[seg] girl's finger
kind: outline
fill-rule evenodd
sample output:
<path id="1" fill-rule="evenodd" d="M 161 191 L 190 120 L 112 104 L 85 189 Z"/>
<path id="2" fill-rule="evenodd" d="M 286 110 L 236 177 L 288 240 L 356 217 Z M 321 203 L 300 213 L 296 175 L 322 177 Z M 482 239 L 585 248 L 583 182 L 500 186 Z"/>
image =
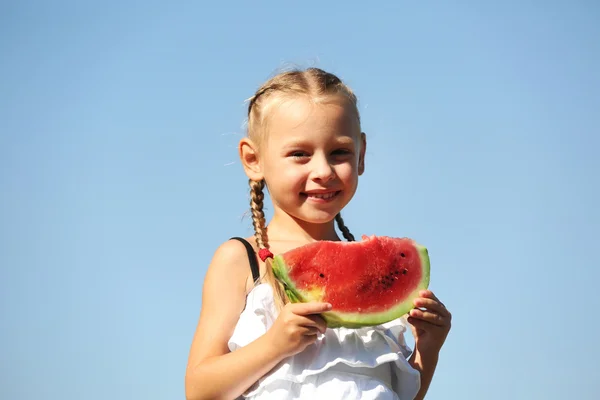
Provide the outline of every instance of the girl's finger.
<path id="1" fill-rule="evenodd" d="M 301 326 L 313 328 L 322 333 L 324 333 L 327 328 L 325 320 L 321 317 L 317 315 L 310 315 L 308 316 L 298 316 L 296 323 Z"/>
<path id="2" fill-rule="evenodd" d="M 324 334 L 327 328 L 327 324 L 325 320 L 321 317 L 317 315 L 309 317 L 316 323 L 316 326 L 320 332 Z"/>
<path id="3" fill-rule="evenodd" d="M 312 302 L 307 303 L 297 303 L 288 305 L 293 313 L 297 315 L 308 316 L 308 315 L 319 314 L 331 310 L 332 306 L 328 303 Z"/>
<path id="4" fill-rule="evenodd" d="M 447 318 L 437 313 L 432 312 L 428 311 L 423 311 L 416 309 L 412 309 L 410 312 L 410 317 L 424 321 L 425 321 L 434 325 L 441 326 L 446 326 L 448 323 Z"/>
<path id="5" fill-rule="evenodd" d="M 438 301 L 434 300 L 430 298 L 425 298 L 421 297 L 415 299 L 414 302 L 415 306 L 425 308 L 438 313 L 446 317 L 450 316 L 450 312 L 443 306 L 443 304 Z"/>
<path id="6" fill-rule="evenodd" d="M 413 328 L 427 332 L 432 332 L 438 330 L 442 330 L 443 328 L 439 326 L 423 320 L 411 317 L 407 317 L 407 322 L 412 325 Z"/>
<path id="7" fill-rule="evenodd" d="M 304 326 L 303 336 L 318 336 L 319 333 L 322 333 L 318 327 L 314 326 Z"/>
<path id="8" fill-rule="evenodd" d="M 420 292 L 419 295 L 424 298 L 428 298 L 433 299 L 433 300 L 438 302 L 443 305 L 443 304 L 432 291 L 427 289 Z"/>

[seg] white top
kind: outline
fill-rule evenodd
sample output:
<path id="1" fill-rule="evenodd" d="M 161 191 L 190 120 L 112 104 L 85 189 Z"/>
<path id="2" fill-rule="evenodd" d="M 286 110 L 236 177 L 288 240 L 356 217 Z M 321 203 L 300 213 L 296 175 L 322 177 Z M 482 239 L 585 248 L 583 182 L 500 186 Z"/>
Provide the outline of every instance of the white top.
<path id="1" fill-rule="evenodd" d="M 420 387 L 420 373 L 410 366 L 407 359 L 411 352 L 403 338 L 408 326 L 404 317 L 379 326 L 356 329 L 339 328 L 329 329 L 302 352 L 283 360 L 268 374 L 264 376 L 244 394 L 244 398 L 278 400 L 304 399 L 351 400 L 357 399 L 398 400 L 413 400 Z M 228 343 L 229 349 L 233 351 L 252 342 L 264 334 L 271 327 L 278 315 L 274 302 L 271 285 L 263 284 L 256 285 L 248 295 L 246 306 L 240 317 L 233 334 Z"/>

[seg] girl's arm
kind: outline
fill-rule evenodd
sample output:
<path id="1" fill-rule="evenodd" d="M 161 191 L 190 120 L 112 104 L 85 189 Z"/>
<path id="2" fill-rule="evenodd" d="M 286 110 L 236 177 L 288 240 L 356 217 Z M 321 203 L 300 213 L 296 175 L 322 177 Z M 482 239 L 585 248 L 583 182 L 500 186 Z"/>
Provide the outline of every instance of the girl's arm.
<path id="1" fill-rule="evenodd" d="M 202 296 L 202 309 L 190 351 L 185 379 L 186 398 L 190 400 L 203 399 L 236 398 L 280 361 L 281 357 L 273 351 L 267 342 L 268 338 L 264 336 L 249 345 L 230 353 L 227 344 L 245 304 L 246 285 L 249 269 L 246 252 L 242 244 L 235 241 L 228 241 L 219 247 L 216 252 L 206 274 Z"/>
<path id="2" fill-rule="evenodd" d="M 229 399 L 238 397 L 284 358 L 296 354 L 315 341 L 319 332 L 324 333 L 326 329 L 326 323 L 318 314 L 330 309 L 330 305 L 323 303 L 287 304 L 281 311 L 273 325 L 267 333 L 248 345 L 230 353 L 227 343 L 233 332 L 240 315 L 245 305 L 246 281 L 249 268 L 246 251 L 242 244 L 236 241 L 229 241 L 218 249 L 208 269 L 203 289 L 202 309 L 198 325 L 192 342 L 185 379 L 186 398 L 190 400 L 209 399 Z"/>
<path id="3" fill-rule="evenodd" d="M 420 387 L 419 391 L 413 400 L 423 400 L 428 390 L 430 385 L 437 365 L 438 359 L 437 354 L 430 355 L 429 357 L 423 357 L 418 351 L 414 351 L 409 360 L 410 365 L 418 371 L 420 372 Z"/>

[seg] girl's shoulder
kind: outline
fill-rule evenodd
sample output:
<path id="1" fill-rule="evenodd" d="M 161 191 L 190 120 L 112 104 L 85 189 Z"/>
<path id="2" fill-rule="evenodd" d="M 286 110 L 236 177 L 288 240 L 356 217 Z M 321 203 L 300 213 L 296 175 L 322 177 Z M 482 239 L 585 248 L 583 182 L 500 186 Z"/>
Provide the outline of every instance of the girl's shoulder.
<path id="1" fill-rule="evenodd" d="M 214 252 L 206 273 L 205 282 L 211 282 L 225 280 L 234 283 L 245 291 L 253 282 L 250 263 L 251 263 L 249 250 L 243 242 L 237 239 L 230 238 L 219 245 Z M 252 251 L 256 251 L 254 240 L 251 238 L 241 238 L 252 247 Z"/>

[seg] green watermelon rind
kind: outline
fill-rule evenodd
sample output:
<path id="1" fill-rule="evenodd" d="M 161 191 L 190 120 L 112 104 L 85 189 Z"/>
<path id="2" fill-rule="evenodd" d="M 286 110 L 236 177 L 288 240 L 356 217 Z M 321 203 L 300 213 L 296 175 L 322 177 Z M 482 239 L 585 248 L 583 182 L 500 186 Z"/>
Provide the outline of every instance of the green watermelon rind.
<path id="1" fill-rule="evenodd" d="M 418 252 L 422 269 L 422 277 L 420 282 L 406 298 L 400 303 L 386 311 L 373 313 L 363 312 L 352 313 L 331 311 L 327 312 L 321 314 L 329 328 L 338 328 L 342 327 L 355 329 L 365 327 L 380 325 L 399 318 L 407 314 L 411 309 L 415 308 L 413 301 L 418 297 L 420 291 L 428 289 L 430 280 L 430 261 L 427 248 L 417 243 L 413 243 Z M 314 301 L 320 301 L 320 299 L 311 298 L 303 293 L 303 291 L 297 288 L 289 278 L 287 265 L 282 255 L 276 255 L 273 260 L 273 271 L 276 278 L 284 285 L 285 291 L 291 303 L 304 303 Z"/>

